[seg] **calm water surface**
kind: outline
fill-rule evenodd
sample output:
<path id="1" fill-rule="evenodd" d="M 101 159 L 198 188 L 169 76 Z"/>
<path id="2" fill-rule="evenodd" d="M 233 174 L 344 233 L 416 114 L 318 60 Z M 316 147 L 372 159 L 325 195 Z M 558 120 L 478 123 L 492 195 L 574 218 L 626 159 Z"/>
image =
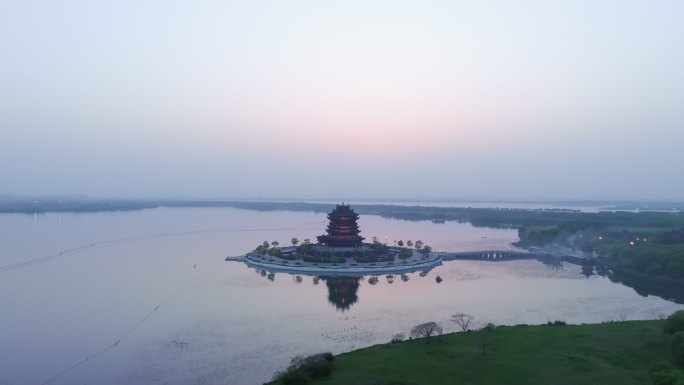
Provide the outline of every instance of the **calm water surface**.
<path id="1" fill-rule="evenodd" d="M 438 320 L 449 330 L 456 330 L 447 320 L 451 314 L 462 311 L 474 315 L 478 324 L 543 323 L 553 319 L 575 323 L 625 319 L 651 319 L 684 307 L 660 298 L 639 296 L 633 289 L 597 276 L 585 277 L 576 265 L 549 266 L 537 261 L 486 262 L 453 260 L 425 274 L 419 272 L 393 277 L 338 278 L 298 276 L 254 270 L 243 264 L 224 261 L 225 256 L 241 254 L 267 239 L 286 243 L 293 237 L 315 239 L 327 223 L 323 214 L 280 212 L 255 212 L 227 208 L 213 209 L 158 209 L 121 213 L 21 215 L 0 215 L 0 384 L 260 384 L 286 365 L 292 356 L 326 350 L 337 353 L 388 341 L 394 333 L 408 332 L 414 324 Z M 509 244 L 517 240 L 516 230 L 479 228 L 456 223 L 409 222 L 364 215 L 360 221 L 363 236 L 383 240 L 420 239 L 437 250 L 515 249 Z"/>

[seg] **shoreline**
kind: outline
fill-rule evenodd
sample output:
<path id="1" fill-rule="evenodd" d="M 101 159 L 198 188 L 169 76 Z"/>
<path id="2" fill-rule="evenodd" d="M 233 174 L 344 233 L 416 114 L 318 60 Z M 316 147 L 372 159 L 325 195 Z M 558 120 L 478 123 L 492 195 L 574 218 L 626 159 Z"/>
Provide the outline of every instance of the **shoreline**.
<path id="1" fill-rule="evenodd" d="M 650 383 L 649 372 L 657 360 L 670 360 L 666 336 L 662 331 L 664 320 L 631 320 L 630 321 L 582 324 L 566 324 L 561 321 L 535 325 L 504 325 L 483 329 L 432 335 L 429 342 L 422 336 L 409 340 L 402 334 L 397 340 L 356 349 L 334 356 L 335 365 L 325 378 L 310 379 L 309 384 L 341 385 L 350 383 L 389 384 L 405 385 L 412 384 L 433 384 L 476 383 L 485 385 L 506 383 L 547 384 L 564 377 L 566 383 L 642 384 Z M 282 383 L 275 379 L 266 383 L 272 385 Z M 454 365 L 454 357 L 458 357 L 458 365 Z M 673 365 L 677 370 L 681 366 Z"/>
<path id="2" fill-rule="evenodd" d="M 391 264 L 384 262 L 384 265 L 353 266 L 349 263 L 337 264 L 337 266 L 332 266 L 332 264 L 326 264 L 322 266 L 314 263 L 298 261 L 294 264 L 279 263 L 270 261 L 260 261 L 246 255 L 243 261 L 250 267 L 256 267 L 275 272 L 280 272 L 294 274 L 336 276 L 372 275 L 395 274 L 413 272 L 418 270 L 431 269 L 442 264 L 443 259 L 440 255 L 427 260 L 409 263 Z"/>

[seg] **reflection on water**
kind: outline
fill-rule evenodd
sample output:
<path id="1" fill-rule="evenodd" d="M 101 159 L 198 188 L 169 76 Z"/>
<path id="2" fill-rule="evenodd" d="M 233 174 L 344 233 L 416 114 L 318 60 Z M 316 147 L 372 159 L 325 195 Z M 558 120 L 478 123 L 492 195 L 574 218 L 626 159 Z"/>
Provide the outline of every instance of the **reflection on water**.
<path id="1" fill-rule="evenodd" d="M 328 299 L 329 303 L 335 306 L 338 310 L 343 311 L 348 310 L 352 305 L 358 301 L 358 297 L 357 293 L 359 286 L 359 282 L 364 278 L 357 276 L 353 277 L 341 276 L 312 276 L 312 283 L 314 286 L 319 285 L 320 281 L 325 282 L 328 292 Z M 255 268 L 255 271 L 261 276 L 274 283 L 277 273 L 269 272 L 260 268 Z M 300 284 L 304 282 L 304 278 L 300 274 L 296 274 L 279 273 L 284 276 L 291 276 L 294 283 Z"/>
<path id="2" fill-rule="evenodd" d="M 409 276 L 417 272 L 419 277 L 423 278 L 427 277 L 432 268 L 426 270 L 420 270 L 406 271 L 399 275 L 389 274 L 381 276 L 375 275 L 363 275 L 345 276 L 337 275 L 333 276 L 317 275 L 311 275 L 313 286 L 319 285 L 320 281 L 325 282 L 328 293 L 328 302 L 332 305 L 339 311 L 344 312 L 350 309 L 359 299 L 358 293 L 360 282 L 366 280 L 369 285 L 374 286 L 378 284 L 382 279 L 389 285 L 393 285 L 395 281 L 399 281 L 403 283 L 407 283 L 411 280 Z M 260 267 L 252 267 L 256 273 L 272 282 L 276 280 L 277 275 L 292 277 L 293 282 L 300 284 L 304 282 L 303 276 L 310 275 L 308 272 L 298 272 L 298 273 L 279 271 L 268 271 Z M 434 280 L 438 284 L 444 280 L 438 274 Z M 562 268 L 562 264 L 559 266 L 554 264 L 553 267 L 558 269 Z"/>
<path id="3" fill-rule="evenodd" d="M 637 276 L 624 273 L 614 272 L 608 276 L 611 281 L 623 284 L 633 288 L 639 294 L 643 296 L 657 296 L 680 304 L 684 303 L 684 284 L 681 282 L 668 281 L 648 280 Z"/>
<path id="4" fill-rule="evenodd" d="M 328 301 L 332 304 L 339 310 L 344 311 L 349 309 L 352 305 L 358 301 L 357 290 L 358 292 L 360 277 L 351 277 L 337 276 L 335 277 L 320 277 L 326 284 L 328 291 Z"/>

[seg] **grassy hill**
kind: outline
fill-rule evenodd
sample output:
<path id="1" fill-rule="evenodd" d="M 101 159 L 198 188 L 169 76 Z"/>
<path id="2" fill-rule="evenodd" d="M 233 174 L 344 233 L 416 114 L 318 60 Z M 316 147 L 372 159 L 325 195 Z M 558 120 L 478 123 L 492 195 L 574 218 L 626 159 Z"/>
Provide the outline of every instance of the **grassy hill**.
<path id="1" fill-rule="evenodd" d="M 424 340 L 405 341 L 401 343 L 380 345 L 340 355 L 335 360 L 335 369 L 328 378 L 316 380 L 311 384 L 346 385 L 385 384 L 418 384 L 422 385 L 453 384 L 500 385 L 504 384 L 539 385 L 618 384 L 652 384 L 648 371 L 655 359 L 669 359 L 670 355 L 667 349 L 666 335 L 662 331 L 663 321 L 632 321 L 626 322 L 591 325 L 554 325 L 499 327 L 494 329 L 489 336 L 487 354 L 483 355 L 481 333 L 477 332 L 451 334 L 432 339 L 428 345 Z"/>

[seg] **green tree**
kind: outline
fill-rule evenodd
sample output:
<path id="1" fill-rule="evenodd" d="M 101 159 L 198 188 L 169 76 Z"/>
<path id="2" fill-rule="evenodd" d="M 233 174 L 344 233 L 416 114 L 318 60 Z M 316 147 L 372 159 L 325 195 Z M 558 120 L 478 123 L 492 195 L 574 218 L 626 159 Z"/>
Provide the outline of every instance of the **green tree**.
<path id="1" fill-rule="evenodd" d="M 649 372 L 653 385 L 684 385 L 684 373 L 675 369 L 669 361 L 664 359 L 660 359 L 651 365 Z"/>
<path id="2" fill-rule="evenodd" d="M 669 337 L 668 345 L 673 355 L 677 361 L 684 364 L 684 331 L 677 331 Z"/>
<path id="3" fill-rule="evenodd" d="M 679 331 L 684 331 L 684 310 L 680 310 L 672 314 L 666 319 L 665 324 L 663 328 L 666 333 L 671 335 Z"/>
<path id="4" fill-rule="evenodd" d="M 479 334 L 480 332 L 480 342 L 483 354 L 483 356 L 486 356 L 489 345 L 490 336 L 494 330 L 495 326 L 491 323 L 487 323 L 484 327 L 480 329 Z"/>

